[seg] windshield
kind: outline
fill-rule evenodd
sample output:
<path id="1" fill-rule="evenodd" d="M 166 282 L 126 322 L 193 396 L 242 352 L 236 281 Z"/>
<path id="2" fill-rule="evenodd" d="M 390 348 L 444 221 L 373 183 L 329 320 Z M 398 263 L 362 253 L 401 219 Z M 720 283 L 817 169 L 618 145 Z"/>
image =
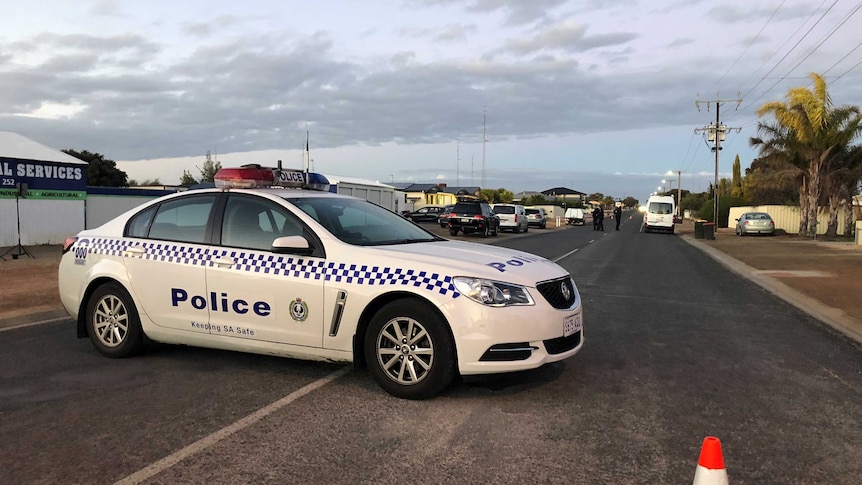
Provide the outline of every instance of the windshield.
<path id="1" fill-rule="evenodd" d="M 314 219 L 324 227 L 334 236 L 345 243 L 362 246 L 374 246 L 435 241 L 443 239 L 427 231 L 398 215 L 372 203 L 361 199 L 326 197 L 285 198 L 285 199 Z"/>
<path id="2" fill-rule="evenodd" d="M 671 203 L 657 202 L 651 202 L 648 209 L 650 213 L 659 214 L 671 214 L 673 211 L 673 206 Z"/>

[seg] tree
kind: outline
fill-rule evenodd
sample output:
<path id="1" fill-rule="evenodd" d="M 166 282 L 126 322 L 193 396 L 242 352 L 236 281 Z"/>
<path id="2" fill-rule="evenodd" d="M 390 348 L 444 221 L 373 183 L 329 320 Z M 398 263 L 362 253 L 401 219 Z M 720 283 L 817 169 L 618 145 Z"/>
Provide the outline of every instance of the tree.
<path id="1" fill-rule="evenodd" d="M 752 161 L 750 167 L 745 170 L 745 175 L 743 179 L 743 192 L 747 201 L 753 205 L 799 205 L 800 195 L 797 188 L 801 182 L 801 172 L 790 164 L 788 169 L 773 165 L 759 158 Z"/>
<path id="2" fill-rule="evenodd" d="M 823 77 L 815 73 L 810 73 L 814 88 L 799 87 L 789 90 L 786 96 L 786 102 L 777 101 L 765 103 L 756 111 L 759 117 L 770 113 L 775 119 L 776 123 L 798 142 L 799 156 L 806 162 L 804 166 L 807 186 L 805 191 L 807 219 L 806 235 L 815 236 L 819 202 L 824 174 L 829 172 L 831 162 L 837 160 L 831 156 L 845 147 L 862 132 L 859 108 L 854 106 L 834 108 Z"/>
<path id="3" fill-rule="evenodd" d="M 188 170 L 183 170 L 183 174 L 180 180 L 180 185 L 184 187 L 190 187 L 195 185 L 199 183 L 191 174 Z"/>
<path id="4" fill-rule="evenodd" d="M 143 181 L 139 182 L 135 180 L 129 180 L 128 185 L 129 187 L 138 186 L 145 187 L 149 186 L 153 186 L 164 185 L 160 181 L 158 177 L 154 179 L 144 179 Z"/>
<path id="5" fill-rule="evenodd" d="M 732 171 L 731 196 L 742 198 L 744 196 L 743 183 L 741 172 L 741 165 L 739 155 L 737 154 L 734 161 Z"/>
<path id="6" fill-rule="evenodd" d="M 206 151 L 206 158 L 203 167 L 199 167 L 198 169 L 201 175 L 200 182 L 214 182 L 214 177 L 217 172 L 222 168 L 221 163 L 217 161 L 213 162 L 210 151 Z"/>
<path id="7" fill-rule="evenodd" d="M 638 205 L 639 201 L 633 197 L 632 196 L 628 196 L 621 202 L 627 207 L 634 207 Z"/>
<path id="8" fill-rule="evenodd" d="M 127 175 L 124 171 L 117 169 L 115 161 L 104 158 L 102 154 L 91 152 L 84 150 L 79 152 L 72 149 L 64 149 L 63 152 L 88 163 L 86 184 L 90 186 L 119 187 L 127 186 Z"/>

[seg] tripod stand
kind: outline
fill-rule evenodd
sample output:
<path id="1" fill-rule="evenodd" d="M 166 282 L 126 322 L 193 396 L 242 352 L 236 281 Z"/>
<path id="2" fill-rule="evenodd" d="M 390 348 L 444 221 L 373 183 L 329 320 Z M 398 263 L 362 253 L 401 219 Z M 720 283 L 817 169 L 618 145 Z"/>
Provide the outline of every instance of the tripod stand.
<path id="1" fill-rule="evenodd" d="M 5 256 L 14 250 L 15 252 L 10 254 L 13 260 L 17 260 L 20 256 L 25 255 L 31 258 L 35 258 L 26 248 L 22 246 L 21 241 L 20 216 L 19 199 L 26 196 L 27 188 L 27 184 L 18 183 L 16 187 L 16 212 L 17 234 L 18 241 L 17 246 L 10 247 L 2 254 L 0 254 L 0 259 L 6 261 Z"/>

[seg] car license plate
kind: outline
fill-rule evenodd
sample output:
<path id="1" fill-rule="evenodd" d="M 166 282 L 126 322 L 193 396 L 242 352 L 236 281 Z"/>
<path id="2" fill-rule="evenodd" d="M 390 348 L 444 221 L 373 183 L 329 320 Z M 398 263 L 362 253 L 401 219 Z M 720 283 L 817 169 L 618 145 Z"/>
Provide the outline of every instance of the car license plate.
<path id="1" fill-rule="evenodd" d="M 461 222 L 466 223 L 470 222 L 473 219 L 469 218 L 460 218 Z"/>
<path id="2" fill-rule="evenodd" d="M 567 337 L 573 334 L 582 330 L 582 314 L 574 314 L 566 317 L 564 321 L 564 337 Z"/>

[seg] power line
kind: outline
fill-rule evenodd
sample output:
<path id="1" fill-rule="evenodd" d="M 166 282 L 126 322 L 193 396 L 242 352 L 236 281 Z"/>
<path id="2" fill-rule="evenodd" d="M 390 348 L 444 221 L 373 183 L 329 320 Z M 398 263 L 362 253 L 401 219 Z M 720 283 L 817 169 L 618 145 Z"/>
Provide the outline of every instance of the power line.
<path id="1" fill-rule="evenodd" d="M 759 81 L 742 96 L 743 99 L 749 94 L 770 74 L 796 49 L 799 45 L 813 30 L 837 3 L 838 0 L 836 0 L 829 7 L 808 30 L 793 46 Z M 758 99 L 766 94 L 765 93 L 750 103 L 753 104 Z"/>
<path id="2" fill-rule="evenodd" d="M 715 85 L 715 87 L 718 87 L 728 74 L 736 65 L 742 58 L 753 44 L 760 36 L 764 30 L 774 18 L 785 2 L 787 0 L 782 0 L 780 4 L 775 9 L 770 17 L 766 22 L 761 28 L 759 32 L 750 40 L 743 51 L 731 65 L 724 74 Z"/>

